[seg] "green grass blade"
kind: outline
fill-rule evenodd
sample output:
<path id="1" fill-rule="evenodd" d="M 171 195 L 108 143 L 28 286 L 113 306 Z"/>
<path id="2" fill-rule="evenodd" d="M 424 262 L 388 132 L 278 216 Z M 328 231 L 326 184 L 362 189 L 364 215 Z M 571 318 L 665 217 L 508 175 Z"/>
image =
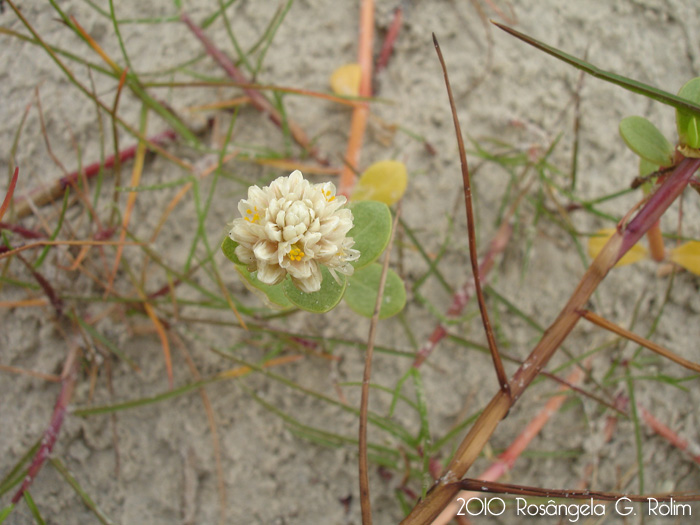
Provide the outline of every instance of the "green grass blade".
<path id="1" fill-rule="evenodd" d="M 502 24 L 492 21 L 494 25 L 521 40 L 546 53 L 595 77 L 609 82 L 628 90 L 681 110 L 687 110 L 700 116 L 700 107 L 690 101 L 644 83 L 610 72 L 602 70 L 591 64 L 559 50 Z"/>
<path id="2" fill-rule="evenodd" d="M 26 503 L 37 525 L 45 525 L 46 523 L 38 509 L 29 491 L 24 491 L 23 496 Z"/>
<path id="3" fill-rule="evenodd" d="M 0 511 L 0 524 L 4 523 L 6 519 L 11 513 L 14 509 L 15 505 L 11 504 L 1 510 Z"/>
<path id="4" fill-rule="evenodd" d="M 124 59 L 127 67 L 131 71 L 133 71 L 133 67 L 127 53 L 125 44 L 119 27 L 119 23 L 116 16 L 113 0 L 109 0 L 110 15 L 118 42 Z"/>
<path id="5" fill-rule="evenodd" d="M 629 367 L 626 367 L 626 378 L 630 409 L 630 416 L 633 422 L 634 426 L 636 456 L 638 468 L 638 489 L 640 494 L 644 492 L 645 485 L 644 480 L 644 462 L 642 442 L 642 437 L 641 424 L 637 410 L 635 395 L 635 389 L 634 380 L 631 376 Z"/>
<path id="6" fill-rule="evenodd" d="M 15 466 L 0 481 L 0 496 L 4 495 L 15 486 L 20 483 L 26 474 L 26 469 L 23 468 L 36 454 L 40 446 L 41 442 L 37 440 L 32 447 L 28 449 L 26 453 L 22 456 Z"/>
<path id="7" fill-rule="evenodd" d="M 102 414 L 112 413 L 120 411 L 149 405 L 177 397 L 195 390 L 222 379 L 221 377 L 215 377 L 210 379 L 193 382 L 171 390 L 152 396 L 110 405 L 103 405 L 73 410 L 73 415 L 80 417 L 85 417 Z"/>
<path id="8" fill-rule="evenodd" d="M 100 522 L 104 525 L 115 525 L 115 522 L 105 515 L 81 486 L 77 480 L 70 472 L 65 464 L 58 458 L 49 458 L 52 465 L 63 477 L 71 486 L 80 497 L 85 505 L 92 511 Z"/>

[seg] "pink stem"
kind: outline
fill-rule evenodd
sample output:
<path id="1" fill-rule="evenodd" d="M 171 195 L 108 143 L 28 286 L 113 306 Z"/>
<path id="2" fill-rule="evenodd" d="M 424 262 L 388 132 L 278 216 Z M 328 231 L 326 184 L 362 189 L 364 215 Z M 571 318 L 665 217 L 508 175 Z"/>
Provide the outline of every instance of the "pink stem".
<path id="1" fill-rule="evenodd" d="M 21 499 L 25 491 L 29 488 L 41 469 L 46 460 L 49 456 L 54 446 L 61 428 L 67 409 L 69 403 L 72 396 L 77 378 L 78 363 L 77 356 L 77 351 L 71 351 L 66 361 L 61 380 L 61 389 L 48 427 L 45 431 L 39 449 L 34 457 L 26 475 L 20 488 L 13 497 L 11 501 L 14 505 Z"/>
<path id="2" fill-rule="evenodd" d="M 622 241 L 616 261 L 620 259 L 628 250 L 632 248 L 663 214 L 670 205 L 682 192 L 688 184 L 692 176 L 700 167 L 700 159 L 692 158 L 684 158 L 674 171 L 674 175 L 662 185 L 657 190 L 651 197 L 646 205 L 637 214 L 622 232 Z"/>

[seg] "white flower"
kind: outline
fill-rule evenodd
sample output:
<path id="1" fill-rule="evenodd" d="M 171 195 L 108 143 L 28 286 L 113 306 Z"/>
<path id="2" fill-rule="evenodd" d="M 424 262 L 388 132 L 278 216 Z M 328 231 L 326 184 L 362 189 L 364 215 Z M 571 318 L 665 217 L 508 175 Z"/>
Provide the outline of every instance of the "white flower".
<path id="1" fill-rule="evenodd" d="M 296 170 L 287 177 L 279 177 L 266 187 L 250 186 L 247 199 L 240 200 L 238 208 L 242 217 L 234 220 L 228 237 L 239 244 L 235 252 L 239 260 L 247 265 L 250 272 L 257 270 L 257 279 L 268 285 L 278 284 L 289 274 L 294 284 L 305 293 L 319 291 L 322 279 L 320 265 L 326 266 L 335 278 L 335 271 L 350 276 L 354 269 L 350 262 L 359 259 L 359 251 L 352 249 L 355 240 L 346 236 L 353 225 L 353 217 L 350 210 L 342 207 L 346 202 L 345 196 L 335 196 L 335 186 L 330 182 L 312 185 L 304 179 L 300 171 Z"/>

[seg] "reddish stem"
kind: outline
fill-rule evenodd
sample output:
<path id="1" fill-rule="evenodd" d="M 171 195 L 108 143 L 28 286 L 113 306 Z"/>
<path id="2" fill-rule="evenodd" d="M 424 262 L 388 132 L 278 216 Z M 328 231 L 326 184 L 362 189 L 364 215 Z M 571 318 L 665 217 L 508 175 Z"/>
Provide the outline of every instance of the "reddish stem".
<path id="1" fill-rule="evenodd" d="M 402 24 L 403 10 L 401 7 L 397 7 L 394 12 L 394 18 L 388 30 L 378 58 L 375 67 L 375 73 L 378 74 L 386 67 L 393 51 L 394 45 L 399 33 Z"/>
<path id="2" fill-rule="evenodd" d="M 660 222 L 658 219 L 647 232 L 647 239 L 649 244 L 651 256 L 654 261 L 659 262 L 664 261 L 665 253 L 664 243 L 660 227 Z"/>
<path id="3" fill-rule="evenodd" d="M 15 217 L 20 219 L 32 213 L 31 207 L 29 205 L 29 199 L 38 206 L 46 204 L 53 201 L 62 196 L 66 188 L 76 184 L 80 175 L 80 171 L 75 171 L 67 175 L 59 178 L 47 187 L 43 186 L 31 191 L 28 196 L 23 196 L 16 200 Z M 104 163 L 100 162 L 96 162 L 89 165 L 83 169 L 83 174 L 89 180 L 99 173 L 101 169 L 108 169 L 114 167 L 117 156 L 111 155 L 105 159 Z M 148 139 L 148 143 L 160 145 L 176 138 L 176 133 L 172 130 L 166 130 Z M 119 152 L 118 156 L 119 162 L 123 162 L 134 157 L 136 149 L 136 144 Z"/>
<path id="4" fill-rule="evenodd" d="M 645 423 L 655 432 L 665 439 L 675 447 L 688 454 L 695 463 L 700 464 L 700 452 L 696 449 L 692 450 L 687 440 L 681 437 L 674 431 L 670 428 L 662 423 L 657 419 L 645 408 L 638 404 L 637 407 L 640 412 Z"/>
<path id="5" fill-rule="evenodd" d="M 54 446 L 61 428 L 70 401 L 73 393 L 77 378 L 78 363 L 77 350 L 70 352 L 65 365 L 61 380 L 61 390 L 57 399 L 51 419 L 48 427 L 45 431 L 39 449 L 34 457 L 22 484 L 19 490 L 16 492 L 11 501 L 14 505 L 20 500 L 25 492 L 29 488 L 41 469 L 44 463 L 49 456 Z"/>
<path id="6" fill-rule="evenodd" d="M 16 185 L 18 179 L 19 167 L 17 166 L 14 171 L 13 175 L 11 178 L 9 186 L 3 202 L 0 206 L 0 220 L 3 217 L 12 199 Z"/>
<path id="7" fill-rule="evenodd" d="M 700 159 L 690 158 L 684 158 L 674 171 L 672 176 L 663 184 L 656 191 L 650 198 L 647 204 L 641 209 L 624 230 L 621 230 L 622 240 L 618 254 L 617 261 L 638 242 L 644 233 L 656 223 L 671 204 L 682 192 L 688 184 L 692 176 L 700 167 Z"/>
<path id="8" fill-rule="evenodd" d="M 215 46 L 200 27 L 195 24 L 187 14 L 183 13 L 180 18 L 202 44 L 207 52 L 219 65 L 234 82 L 245 85 L 241 88 L 251 100 L 252 104 L 260 111 L 268 116 L 275 125 L 282 129 L 287 128 L 296 142 L 322 165 L 328 165 L 328 161 L 322 158 L 317 149 L 313 147 L 308 137 L 300 127 L 289 119 L 285 122 L 282 116 L 267 99 L 257 90 L 247 86 L 252 83 L 235 65 L 227 55 Z"/>
<path id="9" fill-rule="evenodd" d="M 0 222 L 0 229 L 4 229 L 18 234 L 24 238 L 31 239 L 39 239 L 48 237 L 44 233 L 29 229 L 16 224 L 12 224 L 8 223 Z"/>

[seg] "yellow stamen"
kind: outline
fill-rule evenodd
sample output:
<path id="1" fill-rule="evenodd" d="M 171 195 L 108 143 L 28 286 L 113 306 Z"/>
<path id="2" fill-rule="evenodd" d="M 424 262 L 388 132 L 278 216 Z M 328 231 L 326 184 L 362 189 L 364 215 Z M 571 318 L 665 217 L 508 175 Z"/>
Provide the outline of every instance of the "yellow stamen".
<path id="1" fill-rule="evenodd" d="M 248 217 L 244 217 L 247 222 L 257 223 L 260 219 L 257 206 L 252 209 L 254 210 L 249 209 L 245 210 L 247 215 L 252 215 L 252 218 Z"/>
<path id="2" fill-rule="evenodd" d="M 289 256 L 290 260 L 295 261 L 300 261 L 305 255 L 305 254 L 301 249 L 296 246 L 293 246 L 289 253 Z"/>

